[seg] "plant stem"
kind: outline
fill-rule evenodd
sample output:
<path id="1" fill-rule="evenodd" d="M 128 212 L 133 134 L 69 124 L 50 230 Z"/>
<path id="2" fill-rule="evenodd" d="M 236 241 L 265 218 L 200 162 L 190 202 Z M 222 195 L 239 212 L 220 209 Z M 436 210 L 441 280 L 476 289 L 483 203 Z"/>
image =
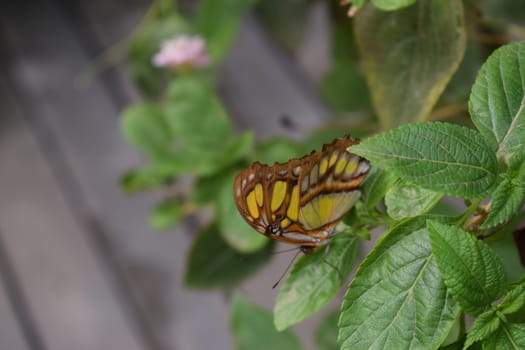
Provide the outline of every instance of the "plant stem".
<path id="1" fill-rule="evenodd" d="M 462 227 L 468 219 L 473 213 L 477 211 L 478 208 L 481 201 L 480 199 L 477 199 L 472 201 L 470 205 L 467 209 L 459 219 L 457 223 L 457 226 Z"/>

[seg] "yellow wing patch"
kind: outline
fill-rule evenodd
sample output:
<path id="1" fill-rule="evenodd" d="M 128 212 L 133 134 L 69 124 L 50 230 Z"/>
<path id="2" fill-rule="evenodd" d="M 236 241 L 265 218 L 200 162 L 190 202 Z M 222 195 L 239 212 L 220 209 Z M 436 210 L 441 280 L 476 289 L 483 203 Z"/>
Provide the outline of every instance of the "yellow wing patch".
<path id="1" fill-rule="evenodd" d="M 322 176 L 325 174 L 328 168 L 328 161 L 326 157 L 325 157 L 321 160 L 319 168 L 319 175 Z"/>
<path id="2" fill-rule="evenodd" d="M 344 156 L 342 156 L 338 161 L 335 168 L 335 174 L 339 174 L 343 172 L 347 163 L 347 158 Z"/>
<path id="3" fill-rule="evenodd" d="M 254 192 L 255 190 L 255 198 L 257 203 L 259 207 L 262 207 L 263 203 L 263 188 L 261 184 L 259 182 L 255 187 Z"/>
<path id="4" fill-rule="evenodd" d="M 287 183 L 284 181 L 277 181 L 274 185 L 272 194 L 271 203 L 271 211 L 274 212 L 280 207 L 284 200 L 286 196 Z"/>
<path id="5" fill-rule="evenodd" d="M 248 207 L 248 210 L 251 216 L 256 219 L 259 217 L 259 211 L 256 200 L 256 195 L 255 190 L 249 193 L 246 198 L 246 202 Z"/>
<path id="6" fill-rule="evenodd" d="M 297 185 L 293 187 L 291 194 L 290 200 L 287 211 L 287 216 L 293 221 L 297 221 L 298 217 L 299 207 L 299 188 Z"/>

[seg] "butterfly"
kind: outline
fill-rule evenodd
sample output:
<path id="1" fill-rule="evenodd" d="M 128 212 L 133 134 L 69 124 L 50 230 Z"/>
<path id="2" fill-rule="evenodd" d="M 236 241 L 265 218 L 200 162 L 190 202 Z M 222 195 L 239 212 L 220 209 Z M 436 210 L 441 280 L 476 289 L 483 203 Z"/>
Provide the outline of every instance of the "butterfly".
<path id="1" fill-rule="evenodd" d="M 236 176 L 233 187 L 235 202 L 240 215 L 257 231 L 275 240 L 300 246 L 300 250 L 305 254 L 310 254 L 333 237 L 337 225 L 346 213 L 355 205 L 361 194 L 361 185 L 371 167 L 366 159 L 346 151 L 349 146 L 359 143 L 359 140 L 352 140 L 348 135 L 323 146 L 322 151 L 314 151 L 299 159 L 292 159 L 285 163 L 276 163 L 270 166 L 256 162 Z"/>

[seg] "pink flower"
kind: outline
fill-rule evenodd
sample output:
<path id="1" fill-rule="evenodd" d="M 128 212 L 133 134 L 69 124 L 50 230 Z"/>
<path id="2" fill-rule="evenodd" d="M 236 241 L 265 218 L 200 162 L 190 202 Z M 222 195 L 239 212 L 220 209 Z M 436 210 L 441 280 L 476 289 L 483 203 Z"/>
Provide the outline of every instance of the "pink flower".
<path id="1" fill-rule="evenodd" d="M 155 54 L 152 59 L 153 66 L 162 67 L 169 67 L 173 68 L 186 67 L 203 67 L 210 64 L 210 59 L 206 52 L 206 43 L 204 39 L 198 36 L 182 35 L 162 43 L 160 51 Z"/>

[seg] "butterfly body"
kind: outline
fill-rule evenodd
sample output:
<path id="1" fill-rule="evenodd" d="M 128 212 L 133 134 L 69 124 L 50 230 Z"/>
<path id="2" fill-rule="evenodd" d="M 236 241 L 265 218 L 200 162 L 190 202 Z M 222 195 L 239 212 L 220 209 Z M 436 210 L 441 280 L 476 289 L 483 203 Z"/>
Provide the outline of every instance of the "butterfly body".
<path id="1" fill-rule="evenodd" d="M 335 228 L 344 215 L 352 208 L 361 195 L 360 186 L 369 170 L 369 163 L 364 159 L 345 150 L 350 146 L 357 143 L 346 136 L 322 147 L 322 151 L 314 151 L 309 155 L 283 163 L 279 163 L 269 166 L 256 162 L 237 176 L 234 182 L 234 194 L 237 207 L 244 219 L 259 232 L 273 239 L 283 242 L 298 245 L 305 254 L 313 252 L 316 248 L 329 241 L 335 233 Z"/>

